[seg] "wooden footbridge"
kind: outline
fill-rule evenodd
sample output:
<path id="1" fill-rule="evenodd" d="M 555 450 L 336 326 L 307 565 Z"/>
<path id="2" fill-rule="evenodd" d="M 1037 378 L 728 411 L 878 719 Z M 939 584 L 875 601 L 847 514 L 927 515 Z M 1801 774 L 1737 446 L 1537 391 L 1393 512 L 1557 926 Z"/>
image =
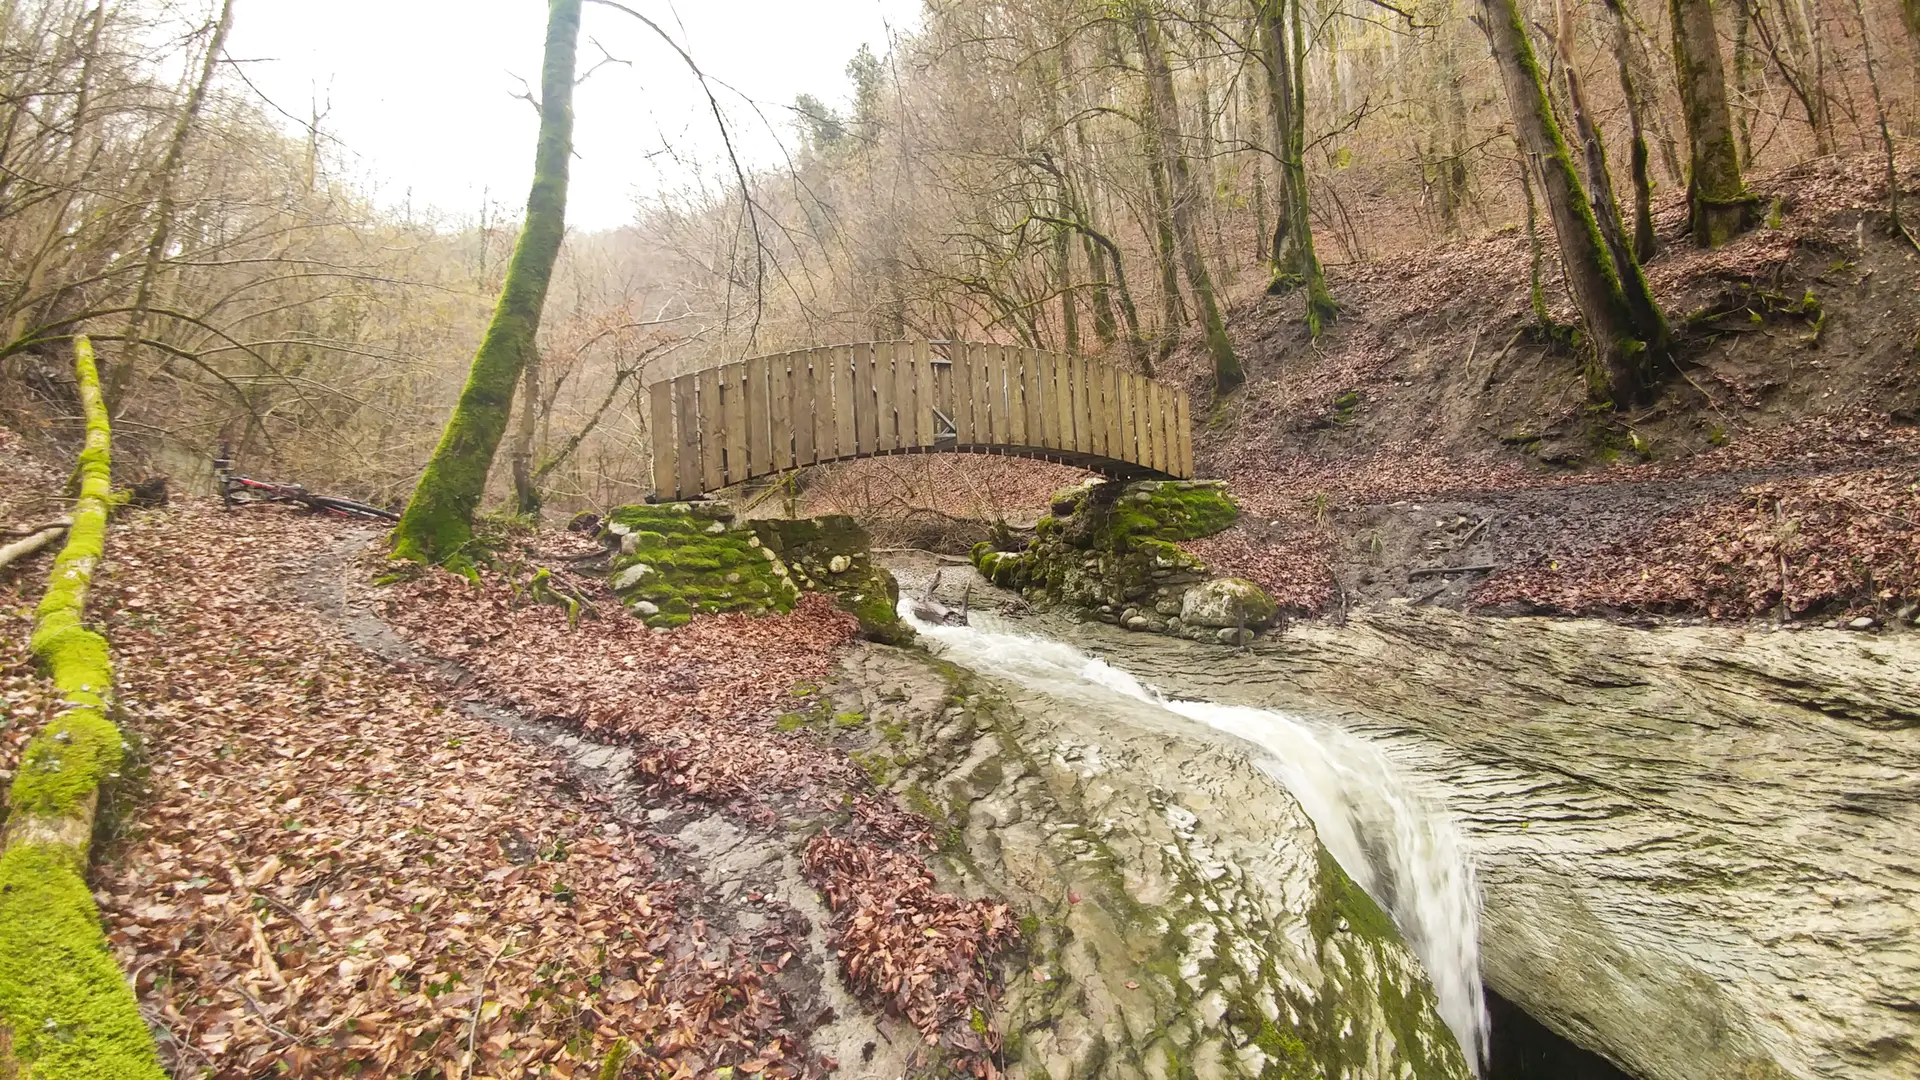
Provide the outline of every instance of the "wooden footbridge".
<path id="1" fill-rule="evenodd" d="M 660 501 L 683 499 L 753 479 L 825 462 L 905 453 L 962 452 L 1033 458 L 1073 465 L 1116 478 L 1191 478 L 1190 400 L 1185 392 L 1097 361 L 1020 347 L 924 340 L 867 342 L 762 356 L 689 373 L 649 386 L 655 498 Z"/>

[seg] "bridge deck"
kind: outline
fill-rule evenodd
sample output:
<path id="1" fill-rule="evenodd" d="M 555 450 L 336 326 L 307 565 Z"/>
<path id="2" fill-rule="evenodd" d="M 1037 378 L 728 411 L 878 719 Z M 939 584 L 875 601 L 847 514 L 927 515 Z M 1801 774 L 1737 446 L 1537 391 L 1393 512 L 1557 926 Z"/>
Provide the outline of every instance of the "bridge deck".
<path id="1" fill-rule="evenodd" d="M 1025 457 L 1066 463 L 1118 478 L 1192 477 L 1190 404 L 1187 393 L 1098 361 L 1019 347 L 925 340 L 867 342 L 762 356 L 682 375 L 649 387 L 655 497 L 661 501 L 682 499 L 753 479 L 824 462 L 903 453 L 960 452 Z"/>

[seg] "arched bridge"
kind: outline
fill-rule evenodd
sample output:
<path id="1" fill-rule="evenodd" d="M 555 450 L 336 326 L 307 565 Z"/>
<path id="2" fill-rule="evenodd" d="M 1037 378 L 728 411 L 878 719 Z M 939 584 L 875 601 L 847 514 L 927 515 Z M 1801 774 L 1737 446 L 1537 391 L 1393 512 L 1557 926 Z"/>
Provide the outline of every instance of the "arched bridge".
<path id="1" fill-rule="evenodd" d="M 866 342 L 762 356 L 678 376 L 649 386 L 655 498 L 664 501 L 687 498 L 752 479 L 823 462 L 901 453 L 970 452 L 1050 460 L 1124 479 L 1193 476 L 1187 393 L 1098 361 L 1025 348 L 986 344 L 923 340 Z"/>

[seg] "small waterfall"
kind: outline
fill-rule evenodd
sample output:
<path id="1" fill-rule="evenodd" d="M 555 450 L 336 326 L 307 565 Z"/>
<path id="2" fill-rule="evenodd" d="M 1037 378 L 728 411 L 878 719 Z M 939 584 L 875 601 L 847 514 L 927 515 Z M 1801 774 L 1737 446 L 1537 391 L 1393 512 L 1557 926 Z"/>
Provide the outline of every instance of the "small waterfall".
<path id="1" fill-rule="evenodd" d="M 1445 810 L 1417 793 L 1376 746 L 1341 729 L 1280 712 L 1167 697 L 1129 673 L 1062 642 L 998 629 L 992 617 L 975 613 L 982 626 L 939 626 L 917 620 L 903 601 L 901 614 L 956 662 L 974 670 L 1069 699 L 1084 699 L 1088 684 L 1211 726 L 1261 749 L 1255 764 L 1287 789 L 1313 821 L 1326 848 L 1354 880 L 1390 914 L 1427 971 L 1438 1000 L 1438 1009 L 1477 1071 L 1488 1056 L 1489 1021 L 1479 969 L 1479 895 L 1466 849 Z"/>

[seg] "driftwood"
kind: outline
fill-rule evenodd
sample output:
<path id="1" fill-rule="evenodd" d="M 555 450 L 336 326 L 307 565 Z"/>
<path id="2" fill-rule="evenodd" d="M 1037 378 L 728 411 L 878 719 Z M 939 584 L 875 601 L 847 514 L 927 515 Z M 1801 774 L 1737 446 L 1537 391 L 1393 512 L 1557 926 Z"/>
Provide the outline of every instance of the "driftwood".
<path id="1" fill-rule="evenodd" d="M 1439 575 L 1492 572 L 1498 568 L 1495 564 L 1476 564 L 1460 566 L 1418 568 L 1410 569 L 1407 573 L 1409 580 Z"/>
<path id="2" fill-rule="evenodd" d="M 0 548 L 0 568 L 3 568 L 48 546 L 64 536 L 69 526 L 68 519 L 38 525 L 35 532 L 25 533 L 24 537 Z"/>
<path id="3" fill-rule="evenodd" d="M 912 602 L 911 609 L 914 616 L 925 622 L 941 625 L 958 626 L 968 624 L 967 606 L 970 599 L 970 583 L 964 596 L 962 609 L 956 611 L 939 601 L 935 596 L 943 571 L 937 571 L 923 594 Z"/>

